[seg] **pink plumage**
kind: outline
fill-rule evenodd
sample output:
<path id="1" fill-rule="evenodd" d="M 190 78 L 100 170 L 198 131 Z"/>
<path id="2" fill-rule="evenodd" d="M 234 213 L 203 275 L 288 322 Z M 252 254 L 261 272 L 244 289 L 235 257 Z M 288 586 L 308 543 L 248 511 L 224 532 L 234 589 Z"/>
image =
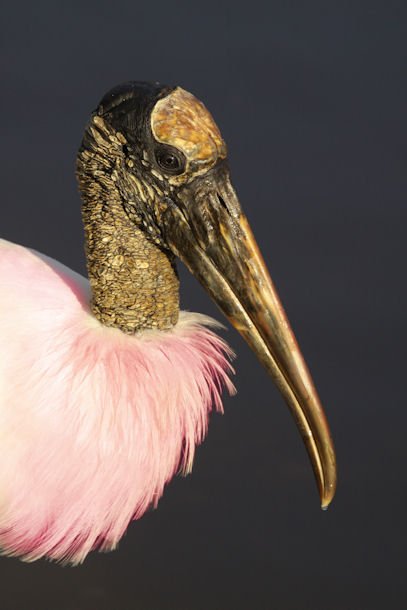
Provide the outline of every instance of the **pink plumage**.
<path id="1" fill-rule="evenodd" d="M 87 280 L 52 259 L 0 239 L 0 440 L 2 452 L 0 467 L 0 546 L 3 553 L 33 560 L 43 556 L 60 561 L 79 563 L 94 549 L 110 550 L 115 547 L 132 519 L 140 517 L 148 507 L 156 505 L 166 484 L 178 470 L 186 474 L 191 469 L 195 448 L 204 438 L 212 405 L 222 412 L 220 393 L 222 386 L 234 391 L 228 375 L 232 370 L 228 360 L 231 352 L 224 342 L 207 328 L 215 324 L 210 318 L 197 314 L 181 312 L 178 324 L 170 331 L 146 331 L 132 337 L 119 330 L 102 326 L 89 312 L 89 288 Z"/>

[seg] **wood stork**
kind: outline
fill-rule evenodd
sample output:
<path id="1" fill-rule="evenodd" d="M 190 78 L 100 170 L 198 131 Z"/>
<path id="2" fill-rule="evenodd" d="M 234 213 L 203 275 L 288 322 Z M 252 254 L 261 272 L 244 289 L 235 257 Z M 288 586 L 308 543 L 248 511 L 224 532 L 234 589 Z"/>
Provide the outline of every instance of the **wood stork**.
<path id="1" fill-rule="evenodd" d="M 211 409 L 223 410 L 220 395 L 223 385 L 232 393 L 230 349 L 210 328 L 216 323 L 202 315 L 179 311 L 179 283 L 174 260 L 178 256 L 195 275 L 272 376 L 292 412 L 312 461 L 323 507 L 328 506 L 335 492 L 336 474 L 334 447 L 318 396 L 229 177 L 226 146 L 211 115 L 200 101 L 181 88 L 134 81 L 115 87 L 104 96 L 87 125 L 77 159 L 77 176 L 81 195 L 89 281 L 46 256 L 4 240 L 0 241 L 0 476 L 0 546 L 3 553 L 33 560 L 44 556 L 76 565 L 93 549 L 113 550 L 132 519 L 140 517 L 149 506 L 156 506 L 166 484 L 177 471 L 190 472 L 196 445 L 204 439 Z"/>

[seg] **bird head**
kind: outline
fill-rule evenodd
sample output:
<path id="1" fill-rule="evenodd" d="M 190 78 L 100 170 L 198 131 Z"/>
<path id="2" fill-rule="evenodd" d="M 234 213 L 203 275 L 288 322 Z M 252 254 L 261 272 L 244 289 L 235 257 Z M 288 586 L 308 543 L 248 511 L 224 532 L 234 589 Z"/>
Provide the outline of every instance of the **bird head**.
<path id="1" fill-rule="evenodd" d="M 156 83 L 128 82 L 113 89 L 106 94 L 95 111 L 83 141 L 82 150 L 95 151 L 92 142 L 99 141 L 99 153 L 89 152 L 90 159 L 99 154 L 98 165 L 107 163 L 109 178 L 116 185 L 125 211 L 131 221 L 159 248 L 181 259 L 197 278 L 232 324 L 241 334 L 270 374 L 286 401 L 298 426 L 311 460 L 320 494 L 322 507 L 327 507 L 334 496 L 336 483 L 335 454 L 327 422 L 316 391 L 274 286 L 230 180 L 226 146 L 212 117 L 204 105 L 191 94 L 179 87 L 173 88 Z"/>

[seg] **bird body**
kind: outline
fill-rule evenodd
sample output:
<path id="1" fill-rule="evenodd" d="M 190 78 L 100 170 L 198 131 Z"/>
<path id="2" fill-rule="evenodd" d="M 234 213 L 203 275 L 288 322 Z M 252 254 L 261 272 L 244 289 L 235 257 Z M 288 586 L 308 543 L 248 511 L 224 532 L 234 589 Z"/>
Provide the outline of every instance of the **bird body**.
<path id="1" fill-rule="evenodd" d="M 225 144 L 211 115 L 195 97 L 181 88 L 131 81 L 108 91 L 90 117 L 77 158 L 77 176 L 81 197 L 89 281 L 50 258 L 4 240 L 0 241 L 0 546 L 2 552 L 31 560 L 44 556 L 63 562 L 80 563 L 92 549 L 114 549 L 130 522 L 158 503 L 165 485 L 178 470 L 186 474 L 191 469 L 195 447 L 205 437 L 211 408 L 222 411 L 221 391 L 224 386 L 232 393 L 230 348 L 209 329 L 216 323 L 204 316 L 179 311 L 179 284 L 174 258 L 179 257 L 202 284 L 272 376 L 295 418 L 311 460 L 324 508 L 334 496 L 336 479 L 335 455 L 327 423 L 313 383 L 264 262 L 230 180 Z"/>
<path id="2" fill-rule="evenodd" d="M 166 484 L 179 469 L 185 474 L 191 470 L 195 447 L 204 439 L 212 406 L 222 412 L 220 393 L 225 384 L 231 392 L 234 388 L 228 378 L 231 369 L 228 359 L 230 351 L 223 341 L 208 328 L 214 324 L 209 317 L 182 311 L 176 325 L 168 331 L 147 330 L 134 336 L 103 325 L 91 314 L 89 281 L 52 259 L 0 239 L 0 443 L 2 454 L 0 465 L 0 545 L 4 552 L 31 560 L 44 556 L 61 561 L 80 562 L 92 548 L 113 549 L 133 518 L 139 518 L 149 506 L 156 506 Z"/>

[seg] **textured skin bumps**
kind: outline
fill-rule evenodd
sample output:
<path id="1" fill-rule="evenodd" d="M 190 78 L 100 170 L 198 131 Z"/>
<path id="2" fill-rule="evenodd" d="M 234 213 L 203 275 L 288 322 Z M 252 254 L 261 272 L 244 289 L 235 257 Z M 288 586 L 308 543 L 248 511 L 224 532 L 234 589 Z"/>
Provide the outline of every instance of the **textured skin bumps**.
<path id="1" fill-rule="evenodd" d="M 116 133 L 99 117 L 94 117 L 89 129 L 91 148 L 80 151 L 77 162 L 77 176 L 83 200 L 82 211 L 84 225 L 88 272 L 92 293 L 92 312 L 104 325 L 116 327 L 131 335 L 141 329 L 169 329 L 177 323 L 179 308 L 179 283 L 172 255 L 156 245 L 157 237 L 149 236 L 150 227 L 146 221 L 143 231 L 124 209 L 123 192 L 133 194 L 138 185 L 138 192 L 148 187 L 140 182 L 136 185 L 136 178 L 126 171 L 126 160 L 122 150 L 127 140 L 120 133 Z M 150 187 L 146 195 L 152 202 L 161 195 Z"/>
<path id="2" fill-rule="evenodd" d="M 154 103 L 149 121 L 140 110 L 133 116 L 129 107 L 122 111 L 120 104 L 106 118 L 94 114 L 86 129 L 83 144 L 77 158 L 77 177 L 83 201 L 82 212 L 84 225 L 88 271 L 92 293 L 92 311 L 103 324 L 116 327 L 129 334 L 145 329 L 169 329 L 177 322 L 179 307 L 179 288 L 174 259 L 165 239 L 162 217 L 169 205 L 177 205 L 176 194 L 181 187 L 212 168 L 218 161 L 226 157 L 226 148 L 216 124 L 204 105 L 191 94 L 178 87 Z M 186 168 L 178 175 L 161 174 L 154 157 L 157 144 L 170 146 L 182 152 L 186 159 Z M 118 96 L 123 104 L 129 103 L 130 98 L 123 94 Z M 129 116 L 133 117 L 130 131 L 126 120 Z"/>

